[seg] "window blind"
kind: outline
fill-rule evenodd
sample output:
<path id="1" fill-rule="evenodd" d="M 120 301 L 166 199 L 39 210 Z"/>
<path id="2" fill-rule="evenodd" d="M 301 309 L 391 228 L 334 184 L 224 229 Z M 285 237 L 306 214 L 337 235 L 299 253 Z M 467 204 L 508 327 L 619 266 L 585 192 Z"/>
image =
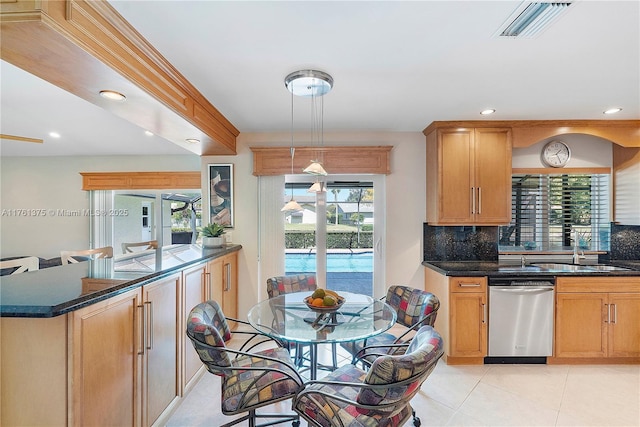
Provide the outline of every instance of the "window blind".
<path id="1" fill-rule="evenodd" d="M 512 218 L 509 225 L 500 227 L 500 249 L 505 251 L 526 249 L 539 251 L 558 250 L 571 250 L 576 243 L 583 250 L 608 250 L 610 229 L 609 200 L 609 174 L 576 174 L 560 173 L 558 174 L 513 174 L 512 179 Z"/>

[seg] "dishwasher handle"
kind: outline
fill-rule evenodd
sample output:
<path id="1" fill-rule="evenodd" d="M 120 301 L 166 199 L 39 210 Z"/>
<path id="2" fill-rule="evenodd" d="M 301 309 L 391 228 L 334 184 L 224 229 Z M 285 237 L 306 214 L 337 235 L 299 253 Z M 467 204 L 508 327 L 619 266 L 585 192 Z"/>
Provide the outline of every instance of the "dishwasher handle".
<path id="1" fill-rule="evenodd" d="M 532 294 L 549 292 L 553 292 L 554 288 L 553 284 L 548 286 L 494 286 L 490 287 L 490 294 L 492 291 L 499 292 L 520 294 Z"/>

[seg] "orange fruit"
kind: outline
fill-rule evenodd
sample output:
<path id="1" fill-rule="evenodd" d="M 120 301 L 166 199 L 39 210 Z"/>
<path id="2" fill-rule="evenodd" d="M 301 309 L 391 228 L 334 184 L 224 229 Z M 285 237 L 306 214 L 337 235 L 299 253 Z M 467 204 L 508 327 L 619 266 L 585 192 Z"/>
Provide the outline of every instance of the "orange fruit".
<path id="1" fill-rule="evenodd" d="M 316 298 L 312 301 L 311 305 L 318 307 L 323 307 L 324 305 L 324 303 L 323 298 Z"/>

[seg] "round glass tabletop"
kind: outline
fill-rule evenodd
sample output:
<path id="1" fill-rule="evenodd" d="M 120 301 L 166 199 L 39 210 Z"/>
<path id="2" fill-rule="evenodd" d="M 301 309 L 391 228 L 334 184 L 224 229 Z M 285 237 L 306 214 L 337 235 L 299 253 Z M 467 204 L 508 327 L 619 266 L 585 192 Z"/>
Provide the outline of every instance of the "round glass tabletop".
<path id="1" fill-rule="evenodd" d="M 329 343 L 354 341 L 364 339 L 381 333 L 389 329 L 396 322 L 396 312 L 387 304 L 380 300 L 364 295 L 345 292 L 339 292 L 345 301 L 340 308 L 335 311 L 325 312 L 314 311 L 305 304 L 304 299 L 311 294 L 307 292 L 301 292 L 281 295 L 277 297 L 262 301 L 251 308 L 247 316 L 250 323 L 255 329 L 272 337 L 300 343 Z"/>

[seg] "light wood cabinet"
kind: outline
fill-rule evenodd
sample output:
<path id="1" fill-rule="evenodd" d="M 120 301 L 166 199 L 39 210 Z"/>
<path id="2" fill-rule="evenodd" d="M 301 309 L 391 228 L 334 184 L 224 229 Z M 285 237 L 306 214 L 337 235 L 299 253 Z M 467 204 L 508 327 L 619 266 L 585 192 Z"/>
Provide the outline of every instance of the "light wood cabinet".
<path id="1" fill-rule="evenodd" d="M 142 426 L 142 367 L 144 348 L 142 289 L 135 289 L 70 313 L 69 318 L 70 341 L 72 350 L 71 357 L 72 394 L 73 408 L 71 425 L 82 426 L 115 425 L 122 426 Z"/>
<path id="2" fill-rule="evenodd" d="M 181 318 L 181 331 L 186 331 L 187 323 L 187 317 L 191 309 L 198 304 L 207 300 L 210 296 L 210 283 L 209 276 L 207 272 L 206 264 L 199 265 L 188 269 L 183 272 L 183 315 Z M 182 383 L 183 391 L 189 390 L 195 383 L 195 381 L 198 377 L 198 372 L 203 369 L 203 365 L 197 353 L 194 349 L 185 332 L 182 336 L 183 370 L 182 376 L 183 380 Z"/>
<path id="3" fill-rule="evenodd" d="M 427 222 L 433 225 L 495 225 L 508 224 L 511 219 L 511 189 L 512 141 L 510 128 L 438 128 L 426 135 L 427 147 Z"/>
<path id="4" fill-rule="evenodd" d="M 425 271 L 425 290 L 434 294 L 439 298 L 441 305 L 436 318 L 435 328 L 443 337 L 445 344 L 445 351 L 444 360 L 449 364 L 482 364 L 487 353 L 487 314 L 487 277 L 447 277 L 428 268 Z"/>
<path id="5" fill-rule="evenodd" d="M 143 365 L 142 375 L 143 379 L 142 391 L 143 401 L 143 426 L 150 426 L 155 424 L 167 409 L 178 402 L 181 390 L 180 385 L 180 355 L 179 351 L 183 333 L 180 329 L 180 319 L 182 311 L 180 306 L 182 281 L 181 274 L 177 273 L 150 283 L 142 287 L 143 296 L 144 332 Z"/>
<path id="6" fill-rule="evenodd" d="M 207 264 L 207 271 L 209 275 L 211 294 L 210 298 L 218 302 L 221 306 L 226 317 L 238 318 L 238 292 L 237 269 L 237 251 L 218 258 L 214 259 Z M 230 324 L 232 328 L 236 325 Z"/>
<path id="7" fill-rule="evenodd" d="M 555 358 L 619 358 L 640 357 L 640 277 L 605 277 L 601 278 L 585 277 L 558 277 L 556 284 L 556 305 Z"/>

